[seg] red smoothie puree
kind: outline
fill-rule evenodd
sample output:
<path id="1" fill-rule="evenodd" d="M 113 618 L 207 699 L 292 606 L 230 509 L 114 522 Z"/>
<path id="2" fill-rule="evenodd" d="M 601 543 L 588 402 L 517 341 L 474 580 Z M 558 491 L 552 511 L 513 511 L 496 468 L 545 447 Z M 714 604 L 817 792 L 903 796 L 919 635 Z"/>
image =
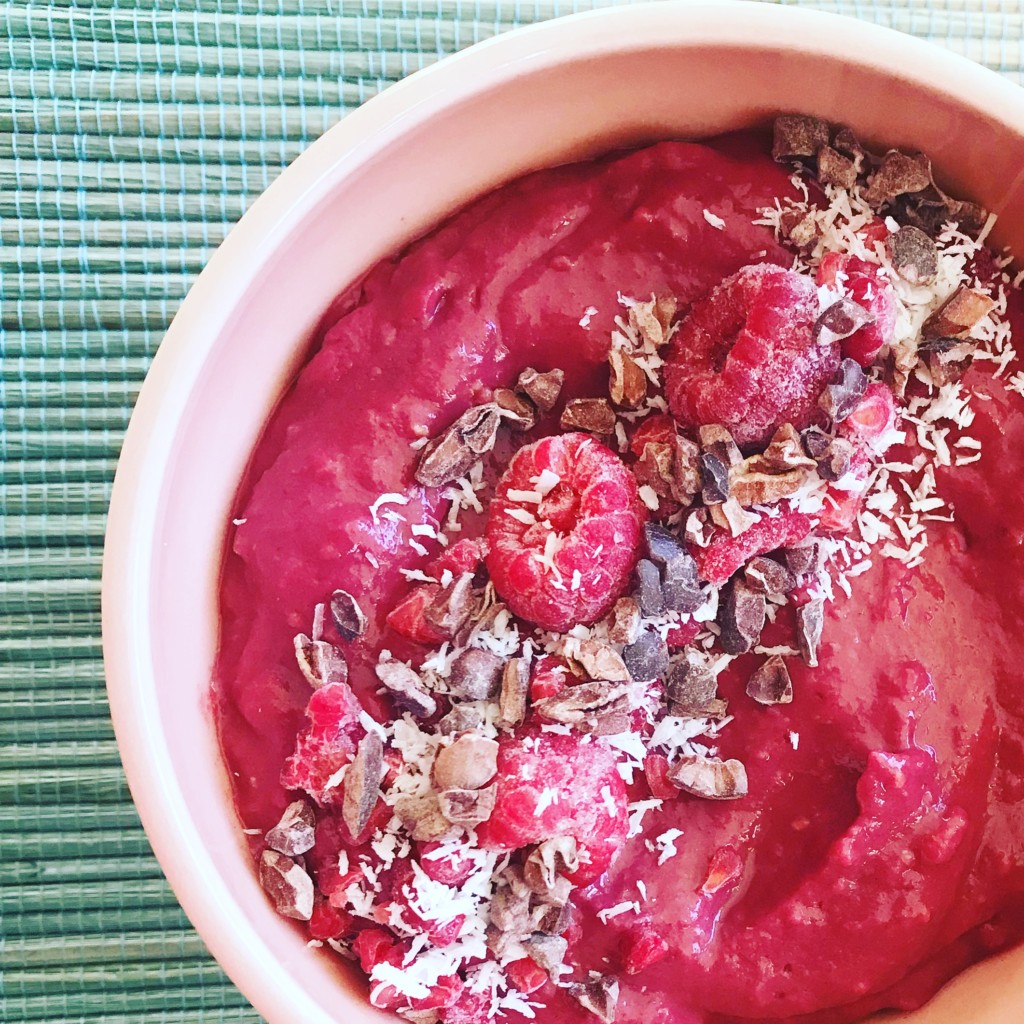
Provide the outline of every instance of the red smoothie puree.
<path id="1" fill-rule="evenodd" d="M 794 699 L 759 704 L 744 691 L 767 651 L 742 653 L 717 672 L 717 694 L 733 717 L 707 744 L 718 764 L 743 763 L 746 796 L 711 800 L 643 773 L 590 790 L 592 777 L 606 778 L 604 741 L 520 726 L 525 744 L 502 739 L 497 770 L 578 788 L 577 825 L 558 825 L 587 851 L 569 902 L 561 988 L 523 960 L 508 972 L 541 1022 L 699 1024 L 749 1021 L 851 1022 L 879 1008 L 919 1006 L 958 970 L 1024 937 L 1024 639 L 1024 524 L 1014 501 L 1024 467 L 1024 404 L 983 359 L 975 360 L 961 385 L 975 394 L 969 444 L 935 470 L 935 510 L 922 559 L 871 556 L 871 565 L 826 603 L 817 659 L 797 654 L 799 594 L 769 622 L 759 643 L 783 648 Z M 608 395 L 609 340 L 624 309 L 618 297 L 674 296 L 679 323 L 725 280 L 751 264 L 793 266 L 795 250 L 760 220 L 764 209 L 802 200 L 789 167 L 773 161 L 763 136 L 743 133 L 700 144 L 673 142 L 531 175 L 484 196 L 395 258 L 382 262 L 334 305 L 312 355 L 270 421 L 241 490 L 222 582 L 222 643 L 216 674 L 220 732 L 241 821 L 252 832 L 271 829 L 297 794 L 280 780 L 304 727 L 311 686 L 296 664 L 295 635 L 309 633 L 314 608 L 340 589 L 355 597 L 367 621 L 361 636 L 344 641 L 329 622 L 322 633 L 347 660 L 348 682 L 365 711 L 384 724 L 397 715 L 375 669 L 383 650 L 416 668 L 441 642 L 415 643 L 384 621 L 420 585 L 399 570 L 426 570 L 442 550 L 429 531 L 412 534 L 413 524 L 445 528 L 445 489 L 417 483 L 418 440 L 438 437 L 467 409 L 514 385 L 523 368 L 565 371 L 558 407 L 530 433 L 502 432 L 486 465 L 481 514 L 466 513 L 449 543 L 483 536 L 493 486 L 515 449 L 559 431 L 557 416 L 569 399 Z M 355 867 L 358 851 L 341 826 L 341 804 L 317 806 L 317 847 L 292 859 L 315 876 L 319 909 L 328 871 Z M 635 531 L 651 515 L 628 484 L 621 521 L 591 552 L 625 594 L 638 552 Z M 667 390 L 683 434 L 699 442 L 691 421 L 714 422 L 698 409 L 679 409 L 671 390 L 696 342 L 684 326 L 675 337 Z M 313 938 L 350 940 L 365 923 L 334 899 L 314 914 Z M 755 387 L 803 429 L 815 414 L 819 386 L 804 409 L 769 368 Z M 507 822 L 520 792 L 499 779 L 497 806 L 480 842 L 500 842 L 505 829 L 539 843 Z M 751 406 L 731 427 L 745 454 L 763 449 L 782 419 L 741 434 L 761 413 Z M 447 1006 L 420 1004 L 453 1024 L 487 1019 L 468 990 Z M 638 834 L 626 839 L 593 809 L 609 802 L 611 819 L 653 798 Z M 619 985 L 613 1010 L 581 990 L 598 975 Z M 898 461 L 921 455 L 914 424 L 902 423 L 909 439 L 883 456 Z M 738 560 L 786 546 L 798 538 L 780 534 Z M 703 582 L 715 575 L 703 548 L 696 552 Z M 704 327 L 732 336 L 720 310 Z M 497 587 L 516 611 L 507 590 L 532 586 L 526 577 Z M 837 370 L 838 357 L 815 372 L 825 384 Z M 766 337 L 785 335 L 785 319 L 762 327 Z M 567 580 L 552 616 L 577 593 Z M 591 449 L 585 445 L 568 457 L 580 470 Z M 580 749 L 589 758 L 574 781 L 571 766 Z"/>

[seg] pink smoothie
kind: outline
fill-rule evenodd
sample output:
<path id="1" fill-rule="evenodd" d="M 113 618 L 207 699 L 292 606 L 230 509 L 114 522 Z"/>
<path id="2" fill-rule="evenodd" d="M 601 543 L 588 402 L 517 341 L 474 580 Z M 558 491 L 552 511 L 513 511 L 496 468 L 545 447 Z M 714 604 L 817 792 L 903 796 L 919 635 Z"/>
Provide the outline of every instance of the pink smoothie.
<path id="1" fill-rule="evenodd" d="M 829 603 L 819 668 L 791 665 L 796 698 L 789 704 L 759 709 L 742 693 L 754 656 L 741 656 L 719 678 L 736 718 L 721 735 L 722 756 L 743 758 L 749 777 L 749 797 L 714 803 L 682 794 L 646 816 L 643 837 L 630 840 L 604 875 L 572 897 L 578 913 L 567 960 L 603 972 L 616 963 L 632 929 L 654 932 L 670 946 L 671 955 L 636 975 L 620 974 L 619 1024 L 693 1024 L 790 1020 L 842 1024 L 880 1007 L 917 1007 L 959 969 L 1024 937 L 1024 638 L 1024 527 L 1014 502 L 1024 465 L 1024 401 L 991 382 L 970 432 L 983 443 L 980 462 L 939 472 L 937 484 L 957 513 L 955 523 L 932 523 L 927 560 L 915 570 L 882 559 L 853 582 L 853 597 Z M 674 142 L 529 176 L 478 200 L 399 256 L 376 267 L 334 306 L 314 353 L 268 424 L 239 495 L 222 584 L 222 641 L 216 680 L 221 738 L 243 825 L 263 831 L 274 825 L 290 798 L 278 778 L 302 725 L 310 688 L 295 666 L 293 636 L 309 631 L 312 608 L 339 587 L 360 596 L 369 629 L 346 649 L 352 686 L 368 711 L 382 721 L 391 714 L 372 669 L 381 647 L 407 659 L 418 653 L 383 621 L 409 586 L 398 570 L 425 563 L 407 542 L 409 525 L 444 513 L 437 492 L 416 485 L 414 441 L 439 431 L 497 386 L 509 386 L 524 366 L 565 369 L 565 396 L 602 394 L 618 295 L 675 294 L 683 308 L 745 264 L 793 261 L 767 228 L 752 225 L 758 210 L 794 193 L 787 171 L 772 162 L 760 137 L 740 134 L 705 145 Z M 550 985 L 537 1018 L 543 1023 L 596 1020 Z M 664 862 L 642 840 L 679 829 L 678 852 Z M 647 891 L 641 912 L 598 921 L 597 912 L 637 898 L 638 879 Z M 406 495 L 408 504 L 370 509 L 382 494 Z M 406 523 L 379 514 L 396 507 Z"/>

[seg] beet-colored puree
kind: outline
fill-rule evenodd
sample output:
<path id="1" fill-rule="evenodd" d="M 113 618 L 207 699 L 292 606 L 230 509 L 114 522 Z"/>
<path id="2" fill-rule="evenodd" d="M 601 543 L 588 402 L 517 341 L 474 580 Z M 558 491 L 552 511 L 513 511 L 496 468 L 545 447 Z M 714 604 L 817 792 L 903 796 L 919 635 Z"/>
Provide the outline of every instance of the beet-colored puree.
<path id="1" fill-rule="evenodd" d="M 623 932 L 638 925 L 632 913 L 597 922 L 596 911 L 638 898 L 637 879 L 647 887 L 641 914 L 669 943 L 674 954 L 634 976 L 622 974 L 617 1022 L 655 1024 L 794 1019 L 841 1024 L 877 1008 L 918 1006 L 955 972 L 1024 935 L 1024 641 L 1024 525 L 1018 505 L 1024 446 L 1024 404 L 973 369 L 971 385 L 989 392 L 970 431 L 984 445 L 981 462 L 938 472 L 938 489 L 956 509 L 956 523 L 931 523 L 926 561 L 913 571 L 887 558 L 853 581 L 853 598 L 829 603 L 818 669 L 789 660 L 796 695 L 792 704 L 759 708 L 742 691 L 756 659 L 741 656 L 718 680 L 736 718 L 720 736 L 721 756 L 742 758 L 749 774 L 749 797 L 723 803 L 680 795 L 644 820 L 648 839 L 678 827 L 677 854 L 660 866 L 641 838 L 631 840 L 602 879 L 572 897 L 584 914 L 582 936 L 566 959 L 598 970 L 616 962 Z M 524 366 L 565 369 L 567 397 L 603 394 L 617 295 L 674 294 L 683 307 L 747 263 L 793 261 L 767 228 L 751 225 L 757 210 L 793 193 L 788 171 L 772 163 L 760 138 L 741 134 L 706 145 L 664 143 L 635 153 L 531 175 L 477 201 L 399 257 L 378 265 L 338 308 L 342 311 L 272 418 L 241 491 L 222 586 L 222 643 L 217 672 L 221 736 L 242 822 L 262 831 L 275 824 L 289 798 L 278 777 L 300 731 L 310 688 L 294 665 L 293 636 L 309 630 L 313 606 L 341 587 L 358 596 L 371 621 L 364 637 L 346 648 L 354 688 L 372 715 L 386 716 L 372 667 L 382 646 L 404 659 L 418 652 L 384 626 L 384 617 L 408 586 L 398 572 L 424 563 L 407 543 L 407 525 L 371 516 L 370 507 L 385 492 L 408 494 L 401 515 L 423 523 L 438 501 L 413 482 L 413 440 L 437 432 L 494 386 L 509 386 Z M 540 1021 L 595 1021 L 566 995 L 555 995 L 539 1013 Z M 711 207 L 726 221 L 721 231 L 704 219 Z"/>

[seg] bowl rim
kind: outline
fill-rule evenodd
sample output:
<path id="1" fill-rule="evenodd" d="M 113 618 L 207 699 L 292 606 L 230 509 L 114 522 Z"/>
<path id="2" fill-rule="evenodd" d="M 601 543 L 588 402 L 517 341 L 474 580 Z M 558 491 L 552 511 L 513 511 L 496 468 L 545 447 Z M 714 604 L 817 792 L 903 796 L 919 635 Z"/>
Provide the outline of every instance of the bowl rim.
<path id="1" fill-rule="evenodd" d="M 299 987 L 263 939 L 231 930 L 241 911 L 218 887 L 216 873 L 201 870 L 211 859 L 179 785 L 166 769 L 167 749 L 161 726 L 146 607 L 162 480 L 176 431 L 208 353 L 246 289 L 292 224 L 297 223 L 339 178 L 366 164 L 412 125 L 424 122 L 462 96 L 498 87 L 521 74 L 564 62 L 651 47 L 754 46 L 819 56 L 908 79 L 924 89 L 957 97 L 1024 132 L 1024 97 L 1019 86 L 968 59 L 923 40 L 878 25 L 826 12 L 766 4 L 752 0 L 655 0 L 651 3 L 596 9 L 521 27 L 471 46 L 409 76 L 352 111 L 304 151 L 253 204 L 225 238 L 189 290 L 156 353 L 131 416 L 113 484 L 104 549 L 101 592 L 103 646 L 108 695 L 116 736 L 131 792 L 155 854 L 185 912 L 217 961 L 262 1016 L 271 1021 L 328 1024 L 335 1019 Z"/>

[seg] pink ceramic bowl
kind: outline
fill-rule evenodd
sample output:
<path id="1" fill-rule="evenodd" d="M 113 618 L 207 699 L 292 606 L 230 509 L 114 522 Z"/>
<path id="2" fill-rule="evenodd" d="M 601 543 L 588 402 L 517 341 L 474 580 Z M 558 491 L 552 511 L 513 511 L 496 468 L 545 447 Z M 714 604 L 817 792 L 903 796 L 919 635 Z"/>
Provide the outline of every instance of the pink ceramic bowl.
<path id="1" fill-rule="evenodd" d="M 994 238 L 1024 251 L 1024 92 L 990 72 L 910 37 L 830 15 L 763 4 L 667 2 L 586 14 L 533 27 L 481 44 L 406 80 L 351 114 L 296 161 L 240 221 L 192 288 L 155 358 L 128 430 L 111 503 L 104 571 L 104 643 L 111 707 L 128 778 L 153 847 L 184 908 L 219 962 L 272 1024 L 359 1024 L 379 1016 L 366 1005 L 362 985 L 331 959 L 307 947 L 298 929 L 275 915 L 258 886 L 234 813 L 209 707 L 208 692 L 217 639 L 217 585 L 231 498 L 268 413 L 305 355 L 315 323 L 336 293 L 376 261 L 417 236 L 466 200 L 528 170 L 662 137 L 698 137 L 756 123 L 779 111 L 799 110 L 851 125 L 866 140 L 926 150 L 945 175 L 950 190 L 972 196 L 1001 215 Z M 1024 1020 L 1024 952 L 969 972 L 913 1020 L 924 1023 L 1008 1024 Z"/>

